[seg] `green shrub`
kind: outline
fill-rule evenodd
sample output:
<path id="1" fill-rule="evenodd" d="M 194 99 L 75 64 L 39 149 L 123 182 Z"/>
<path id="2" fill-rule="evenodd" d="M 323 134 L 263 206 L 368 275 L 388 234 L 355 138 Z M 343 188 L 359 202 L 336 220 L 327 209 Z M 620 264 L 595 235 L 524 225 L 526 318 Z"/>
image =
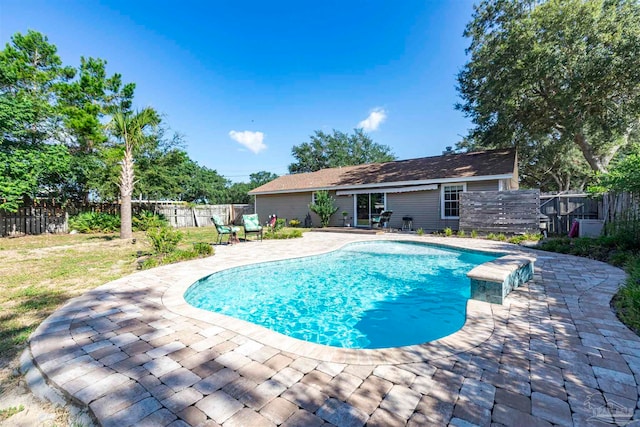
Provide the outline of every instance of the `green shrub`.
<path id="1" fill-rule="evenodd" d="M 424 232 L 423 228 L 418 228 L 416 232 L 418 236 L 423 236 L 424 234 Z"/>
<path id="2" fill-rule="evenodd" d="M 466 235 L 464 230 L 458 230 L 457 235 L 459 237 L 465 237 L 465 235 Z"/>
<path id="3" fill-rule="evenodd" d="M 542 238 L 542 234 L 535 234 L 525 233 L 525 234 L 514 236 L 513 236 L 507 240 L 511 243 L 518 244 L 519 244 L 525 241 L 532 241 L 536 242 L 538 241 Z"/>
<path id="4" fill-rule="evenodd" d="M 81 233 L 111 233 L 120 229 L 120 216 L 99 212 L 84 212 L 69 218 L 69 227 L 71 230 L 75 230 Z"/>
<path id="5" fill-rule="evenodd" d="M 154 227 L 147 230 L 146 235 L 150 239 L 155 252 L 159 254 L 167 254 L 175 250 L 183 236 L 181 232 L 170 227 L 165 226 L 163 227 Z"/>
<path id="6" fill-rule="evenodd" d="M 525 240 L 537 242 L 541 240 L 544 236 L 540 233 L 527 233 L 523 236 L 525 236 Z"/>
<path id="7" fill-rule="evenodd" d="M 298 229 L 283 229 L 276 231 L 268 231 L 264 233 L 263 238 L 266 239 L 286 239 L 297 238 L 302 237 L 302 230 Z"/>
<path id="8" fill-rule="evenodd" d="M 569 238 L 555 238 L 551 239 L 548 239 L 544 241 L 539 245 L 539 249 L 551 252 L 564 253 L 566 254 L 570 252 L 571 249 L 570 240 Z"/>
<path id="9" fill-rule="evenodd" d="M 615 239 L 618 247 L 635 251 L 640 251 L 640 213 L 639 213 L 632 210 L 620 213 L 616 221 L 609 222 L 605 225 L 604 234 Z"/>
<path id="10" fill-rule="evenodd" d="M 20 406 L 12 406 L 4 409 L 0 409 L 0 422 L 1 422 L 24 410 L 24 406 L 22 405 L 18 405 Z"/>
<path id="11" fill-rule="evenodd" d="M 629 276 L 623 286 L 616 295 L 614 299 L 614 305 L 620 320 L 640 335 L 640 255 L 636 254 L 628 259 L 625 269 Z"/>
<path id="12" fill-rule="evenodd" d="M 274 230 L 272 231 L 278 231 L 284 228 L 286 224 L 286 219 L 282 218 L 277 218 L 276 222 L 274 226 Z"/>
<path id="13" fill-rule="evenodd" d="M 451 237 L 453 234 L 452 228 L 448 227 L 444 229 L 444 235 L 447 237 Z"/>
<path id="14" fill-rule="evenodd" d="M 473 238 L 477 238 L 478 234 L 476 230 L 472 230 L 471 233 L 471 237 Z"/>
<path id="15" fill-rule="evenodd" d="M 200 258 L 200 254 L 196 250 L 192 249 L 180 250 L 182 249 L 177 249 L 162 257 L 162 264 L 168 264 L 193 259 Z"/>
<path id="16" fill-rule="evenodd" d="M 501 241 L 503 242 L 507 240 L 507 237 L 502 233 L 501 233 L 496 236 L 496 240 Z"/>
<path id="17" fill-rule="evenodd" d="M 289 226 L 295 228 L 300 226 L 301 225 L 301 221 L 297 219 L 293 219 L 289 221 Z"/>
<path id="18" fill-rule="evenodd" d="M 183 249 L 175 249 L 168 253 L 159 253 L 144 260 L 139 267 L 141 269 L 148 269 L 169 264 L 188 260 L 202 258 L 206 256 L 212 255 L 214 251 L 210 244 L 205 242 L 195 242 L 192 249 L 181 250 Z"/>
<path id="19" fill-rule="evenodd" d="M 210 255 L 214 252 L 212 247 L 209 243 L 205 242 L 196 242 L 192 245 L 194 250 L 198 255 L 202 255 L 206 256 Z"/>
<path id="20" fill-rule="evenodd" d="M 334 205 L 334 199 L 330 196 L 328 191 L 324 190 L 315 192 L 315 202 L 309 205 L 309 209 L 320 217 L 321 223 L 321 227 L 327 227 L 330 221 L 331 216 L 337 212 L 339 208 Z"/>
<path id="21" fill-rule="evenodd" d="M 154 213 L 146 210 L 143 210 L 132 218 L 132 226 L 134 231 L 145 231 L 149 229 L 149 228 L 166 226 L 170 225 L 163 215 Z"/>
<path id="22" fill-rule="evenodd" d="M 486 238 L 489 240 L 497 240 L 497 235 L 493 233 L 488 233 L 490 234 L 487 234 Z"/>
<path id="23" fill-rule="evenodd" d="M 578 238 L 574 239 L 571 243 L 571 248 L 569 253 L 575 255 L 585 257 L 589 257 L 592 252 L 594 245 L 594 239 L 585 237 L 586 238 Z"/>
<path id="24" fill-rule="evenodd" d="M 634 257 L 632 253 L 624 251 L 613 251 L 609 256 L 609 262 L 613 265 L 619 267 L 624 267 L 633 261 Z"/>
<path id="25" fill-rule="evenodd" d="M 162 265 L 162 258 L 158 257 L 153 257 L 153 256 L 146 259 L 142 262 L 139 265 L 139 269 L 150 269 Z"/>

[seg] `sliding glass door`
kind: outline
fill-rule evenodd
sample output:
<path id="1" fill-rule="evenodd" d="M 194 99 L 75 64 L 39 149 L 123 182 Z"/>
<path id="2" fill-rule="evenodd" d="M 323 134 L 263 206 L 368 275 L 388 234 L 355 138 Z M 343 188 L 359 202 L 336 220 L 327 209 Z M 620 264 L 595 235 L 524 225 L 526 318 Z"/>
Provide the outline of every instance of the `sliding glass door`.
<path id="1" fill-rule="evenodd" d="M 355 203 L 356 205 L 356 226 L 361 227 L 372 227 L 372 218 L 380 214 L 384 210 L 385 206 L 384 193 L 368 193 L 366 194 L 357 194 Z"/>

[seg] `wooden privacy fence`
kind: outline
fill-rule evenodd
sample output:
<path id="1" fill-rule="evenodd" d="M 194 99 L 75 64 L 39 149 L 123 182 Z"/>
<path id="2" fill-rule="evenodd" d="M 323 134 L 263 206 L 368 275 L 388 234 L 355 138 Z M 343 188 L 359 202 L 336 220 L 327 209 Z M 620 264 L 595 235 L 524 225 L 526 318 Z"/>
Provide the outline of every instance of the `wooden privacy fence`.
<path id="1" fill-rule="evenodd" d="M 475 231 L 491 233 L 534 233 L 539 231 L 540 224 L 539 219 L 539 211 L 540 197 L 539 190 L 513 190 L 511 191 L 494 191 L 464 192 L 460 194 L 459 229 L 467 231 L 475 230 Z"/>
<path id="2" fill-rule="evenodd" d="M 0 211 L 0 236 L 17 236 L 26 234 L 31 235 L 37 235 L 47 233 L 64 233 L 68 232 L 68 212 L 64 209 L 60 207 L 50 206 L 43 206 L 41 207 L 27 207 L 19 208 L 17 212 L 13 213 L 5 212 Z"/>
<path id="3" fill-rule="evenodd" d="M 198 205 L 191 207 L 183 205 L 157 205 L 154 212 L 164 215 L 171 225 L 178 228 L 185 227 L 193 227 L 214 226 L 211 217 L 216 214 L 227 224 L 233 223 L 236 224 L 241 224 L 241 219 L 243 214 L 253 213 L 253 205 L 238 204 L 232 205 Z"/>
<path id="4" fill-rule="evenodd" d="M 47 233 L 69 233 L 68 217 L 83 212 L 101 212 L 118 215 L 120 211 L 120 205 L 116 203 L 107 204 L 87 204 L 62 207 L 47 205 L 20 208 L 16 213 L 0 211 L 0 236 L 37 235 Z M 144 210 L 164 215 L 170 224 L 175 227 L 194 227 L 212 226 L 211 215 L 216 214 L 227 224 L 231 223 L 240 224 L 242 215 L 255 212 L 253 205 L 247 204 L 219 205 L 198 205 L 191 207 L 183 203 L 169 202 L 148 202 L 132 201 L 132 211 L 134 215 Z"/>
<path id="5" fill-rule="evenodd" d="M 640 194 L 637 194 L 625 192 L 626 193 L 607 193 L 602 196 L 602 217 L 599 219 L 603 219 L 607 222 L 612 222 L 618 220 L 640 219 Z"/>

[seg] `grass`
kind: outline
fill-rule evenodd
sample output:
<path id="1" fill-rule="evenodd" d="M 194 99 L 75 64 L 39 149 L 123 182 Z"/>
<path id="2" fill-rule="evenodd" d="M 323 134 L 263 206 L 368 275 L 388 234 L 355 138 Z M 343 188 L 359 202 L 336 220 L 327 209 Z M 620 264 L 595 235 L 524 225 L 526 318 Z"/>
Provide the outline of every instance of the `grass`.
<path id="1" fill-rule="evenodd" d="M 51 313 L 69 299 L 107 282 L 136 271 L 136 255 L 138 250 L 149 250 L 141 232 L 135 245 L 128 241 L 121 241 L 114 235 L 49 235 L 0 240 L 0 255 L 4 262 L 0 264 L 0 275 L 3 279 L 0 288 L 0 367 L 5 367 L 7 363 L 19 353 L 31 332 Z"/>
<path id="2" fill-rule="evenodd" d="M 7 419 L 16 414 L 24 410 L 24 406 L 22 405 L 18 405 L 20 406 L 12 406 L 5 409 L 0 409 L 0 422 Z"/>
<path id="3" fill-rule="evenodd" d="M 135 232 L 136 244 L 127 241 L 121 241 L 116 234 L 42 235 L 0 239 L 0 276 L 3 280 L 0 284 L 0 368 L 5 368 L 21 351 L 29 336 L 42 321 L 69 299 L 110 281 L 135 272 L 138 266 L 138 253 L 151 253 L 151 247 L 143 232 Z M 214 227 L 183 229 L 185 237 L 178 249 L 191 250 L 193 242 L 214 242 L 218 239 Z"/>
<path id="4" fill-rule="evenodd" d="M 135 232 L 134 236 L 136 243 L 120 240 L 117 234 L 79 234 L 27 236 L 18 238 L 0 238 L 0 256 L 3 261 L 0 265 L 0 359 L 0 370 L 4 369 L 21 351 L 29 336 L 42 321 L 68 300 L 105 283 L 135 272 L 138 268 L 138 256 L 152 253 L 152 248 L 144 232 Z M 199 247 L 198 242 L 216 243 L 218 237 L 214 227 L 180 228 L 184 237 L 178 246 L 178 255 L 168 261 L 179 262 L 182 255 L 191 253 Z M 306 228 L 284 228 L 275 233 L 265 235 L 265 239 L 300 237 Z M 242 228 L 238 238 L 245 239 Z"/>

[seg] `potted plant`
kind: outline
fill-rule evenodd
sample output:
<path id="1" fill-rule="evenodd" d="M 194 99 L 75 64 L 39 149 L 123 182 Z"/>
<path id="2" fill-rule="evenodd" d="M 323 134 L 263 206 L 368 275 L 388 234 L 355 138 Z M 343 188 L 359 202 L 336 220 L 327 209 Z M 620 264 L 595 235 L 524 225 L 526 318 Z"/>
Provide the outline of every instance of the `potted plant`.
<path id="1" fill-rule="evenodd" d="M 346 220 L 347 222 L 347 216 L 350 214 L 346 211 L 342 211 L 343 221 L 343 226 L 346 227 L 348 226 Z"/>

